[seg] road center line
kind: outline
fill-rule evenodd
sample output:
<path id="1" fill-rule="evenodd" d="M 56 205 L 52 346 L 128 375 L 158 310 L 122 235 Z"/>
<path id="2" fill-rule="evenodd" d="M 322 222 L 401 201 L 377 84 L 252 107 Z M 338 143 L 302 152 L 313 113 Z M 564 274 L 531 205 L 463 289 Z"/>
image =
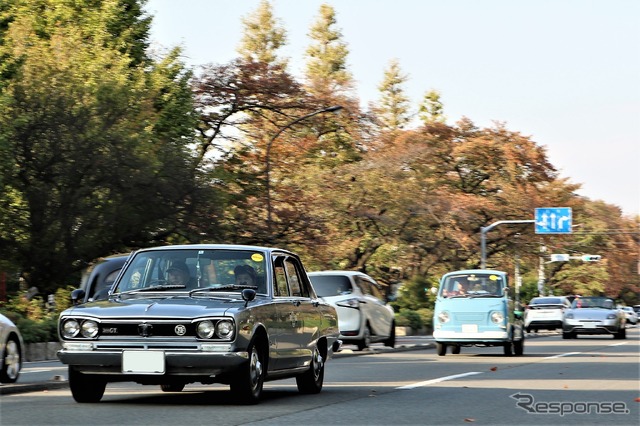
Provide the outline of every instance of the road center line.
<path id="1" fill-rule="evenodd" d="M 419 387 L 427 386 L 433 384 L 445 381 L 452 380 L 459 378 L 473 375 L 482 374 L 482 372 L 469 372 L 455 375 L 447 376 L 439 378 L 407 385 L 395 388 L 399 390 L 404 390 L 413 389 Z"/>

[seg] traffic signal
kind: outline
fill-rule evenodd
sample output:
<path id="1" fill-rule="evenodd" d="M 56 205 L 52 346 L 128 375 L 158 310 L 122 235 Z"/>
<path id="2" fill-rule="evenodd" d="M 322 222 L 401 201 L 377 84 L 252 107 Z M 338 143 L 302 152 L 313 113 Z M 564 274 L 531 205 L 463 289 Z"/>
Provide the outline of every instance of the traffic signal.
<path id="1" fill-rule="evenodd" d="M 585 262 L 596 262 L 601 260 L 601 256 L 599 255 L 584 255 L 580 258 Z"/>

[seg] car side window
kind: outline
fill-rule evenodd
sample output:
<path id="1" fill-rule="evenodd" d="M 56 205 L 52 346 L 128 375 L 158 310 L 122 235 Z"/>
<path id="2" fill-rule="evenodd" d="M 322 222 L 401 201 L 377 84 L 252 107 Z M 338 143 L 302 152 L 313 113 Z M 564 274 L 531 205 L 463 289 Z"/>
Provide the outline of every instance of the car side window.
<path id="1" fill-rule="evenodd" d="M 375 283 L 370 283 L 371 293 L 374 297 L 382 301 L 384 300 L 384 296 L 382 292 L 379 288 Z"/>
<path id="2" fill-rule="evenodd" d="M 290 296 L 297 297 L 309 297 L 310 292 L 302 275 L 303 270 L 302 267 L 296 259 L 288 256 L 280 256 L 275 258 L 274 263 L 274 277 L 276 285 L 275 294 L 282 297 Z"/>
<path id="3" fill-rule="evenodd" d="M 289 291 L 287 283 L 286 274 L 284 264 L 284 257 L 277 257 L 274 262 L 274 295 L 276 296 L 285 297 L 289 296 Z"/>
<path id="4" fill-rule="evenodd" d="M 296 266 L 292 259 L 287 258 L 285 262 L 285 267 L 289 284 L 291 291 L 291 295 L 298 297 L 304 296 L 301 285 L 300 280 Z"/>
<path id="5" fill-rule="evenodd" d="M 364 295 L 371 295 L 372 293 L 369 282 L 361 277 L 355 277 L 355 280 L 356 284 Z"/>

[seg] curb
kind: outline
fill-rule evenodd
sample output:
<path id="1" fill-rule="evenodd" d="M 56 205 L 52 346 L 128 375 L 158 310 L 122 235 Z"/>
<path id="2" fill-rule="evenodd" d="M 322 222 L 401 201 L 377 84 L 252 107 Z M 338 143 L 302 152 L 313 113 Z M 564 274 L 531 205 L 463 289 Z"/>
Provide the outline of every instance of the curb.
<path id="1" fill-rule="evenodd" d="M 67 380 L 52 380 L 44 382 L 21 384 L 4 384 L 0 385 L 0 395 L 5 395 L 44 391 L 45 392 L 51 390 L 67 388 L 69 385 Z"/>

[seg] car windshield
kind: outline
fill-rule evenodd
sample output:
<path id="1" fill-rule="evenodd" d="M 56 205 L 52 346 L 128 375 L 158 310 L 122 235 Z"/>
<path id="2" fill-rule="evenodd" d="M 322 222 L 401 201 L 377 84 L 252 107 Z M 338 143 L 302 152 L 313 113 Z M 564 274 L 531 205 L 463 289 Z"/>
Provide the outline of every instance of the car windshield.
<path id="1" fill-rule="evenodd" d="M 603 297 L 580 297 L 575 299 L 572 303 L 572 308 L 577 309 L 590 308 L 613 309 L 615 305 L 612 299 L 607 298 Z"/>
<path id="2" fill-rule="evenodd" d="M 347 276 L 339 275 L 314 275 L 309 277 L 316 292 L 319 297 L 328 297 L 340 295 L 351 294 L 352 290 L 351 284 L 349 279 Z"/>
<path id="3" fill-rule="evenodd" d="M 137 252 L 127 266 L 115 289 L 114 293 L 131 293 L 157 291 L 178 291 L 189 292 L 194 290 L 219 288 L 230 291 L 240 291 L 244 288 L 253 288 L 260 292 L 266 293 L 266 287 L 265 282 L 266 270 L 265 254 L 259 251 L 218 249 L 212 250 L 180 249 L 170 250 L 164 249 Z"/>
<path id="4" fill-rule="evenodd" d="M 441 287 L 441 295 L 448 298 L 455 297 L 501 297 L 506 284 L 501 276 L 494 274 L 455 274 L 447 277 Z"/>

